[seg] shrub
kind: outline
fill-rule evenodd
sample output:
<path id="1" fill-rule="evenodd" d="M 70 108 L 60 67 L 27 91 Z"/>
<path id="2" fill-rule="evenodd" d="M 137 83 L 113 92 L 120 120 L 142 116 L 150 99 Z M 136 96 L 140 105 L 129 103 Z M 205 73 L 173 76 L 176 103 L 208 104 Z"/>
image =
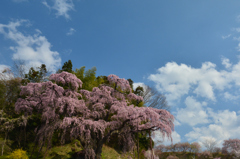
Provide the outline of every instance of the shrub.
<path id="1" fill-rule="evenodd" d="M 21 149 L 18 149 L 14 151 L 7 157 L 10 159 L 28 159 L 28 157 L 26 151 L 25 151 Z"/>

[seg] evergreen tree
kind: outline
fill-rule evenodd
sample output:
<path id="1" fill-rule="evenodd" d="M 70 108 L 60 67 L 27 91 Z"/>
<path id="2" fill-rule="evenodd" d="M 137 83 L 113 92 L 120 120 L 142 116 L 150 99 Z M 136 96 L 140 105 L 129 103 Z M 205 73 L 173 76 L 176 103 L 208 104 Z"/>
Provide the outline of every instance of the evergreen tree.
<path id="1" fill-rule="evenodd" d="M 38 66 L 36 71 L 32 66 L 29 70 L 28 74 L 25 74 L 25 78 L 22 80 L 22 84 L 25 85 L 28 83 L 36 83 L 46 81 L 46 77 L 47 73 L 46 65 L 44 64 L 42 64 L 39 68 Z"/>
<path id="2" fill-rule="evenodd" d="M 69 61 L 65 62 L 63 66 L 62 65 L 62 69 L 61 72 L 65 71 L 66 72 L 72 73 L 73 72 L 72 68 L 73 66 L 71 60 L 67 60 Z"/>
<path id="3" fill-rule="evenodd" d="M 131 79 L 127 79 L 132 89 L 133 91 L 133 81 Z"/>

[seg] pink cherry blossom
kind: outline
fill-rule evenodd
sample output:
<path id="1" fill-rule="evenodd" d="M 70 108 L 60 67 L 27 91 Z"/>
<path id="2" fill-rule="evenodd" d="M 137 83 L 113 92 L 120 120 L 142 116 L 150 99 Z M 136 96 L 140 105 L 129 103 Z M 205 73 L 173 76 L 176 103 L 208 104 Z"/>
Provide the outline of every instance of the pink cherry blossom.
<path id="1" fill-rule="evenodd" d="M 53 134 L 56 130 L 61 130 L 61 140 L 63 144 L 66 140 L 77 139 L 83 144 L 86 152 L 85 157 L 93 159 L 94 158 L 99 159 L 101 154 L 103 144 L 114 134 L 118 134 L 121 140 L 124 144 L 124 149 L 131 149 L 134 145 L 135 135 L 134 134 L 141 131 L 149 131 L 160 130 L 164 136 L 166 136 L 171 139 L 171 134 L 174 127 L 174 117 L 168 111 L 154 108 L 142 107 L 138 107 L 132 104 L 132 102 L 137 100 L 139 102 L 143 101 L 143 98 L 131 93 L 131 88 L 128 81 L 115 75 L 109 75 L 108 78 L 110 85 L 114 83 L 116 87 L 120 87 L 124 91 L 128 91 L 129 94 L 120 92 L 116 89 L 106 85 L 101 85 L 92 89 L 92 93 L 88 90 L 78 89 L 82 86 L 82 82 L 73 74 L 67 72 L 63 72 L 58 74 L 54 74 L 50 76 L 51 81 L 39 83 L 30 83 L 26 86 L 22 86 L 21 95 L 15 105 L 15 110 L 18 112 L 24 112 L 26 116 L 35 113 L 41 114 L 42 121 L 42 125 L 35 129 L 36 131 L 39 144 L 42 146 L 46 138 L 50 141 Z"/>

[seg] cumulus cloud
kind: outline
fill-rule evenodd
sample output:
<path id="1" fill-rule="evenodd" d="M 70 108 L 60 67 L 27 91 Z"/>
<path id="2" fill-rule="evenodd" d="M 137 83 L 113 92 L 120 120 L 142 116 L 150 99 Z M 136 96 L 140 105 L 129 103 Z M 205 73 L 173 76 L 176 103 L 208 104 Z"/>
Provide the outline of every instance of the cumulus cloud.
<path id="1" fill-rule="evenodd" d="M 72 1 L 73 0 L 51 0 L 53 1 L 53 5 L 52 6 L 48 4 L 46 0 L 42 1 L 42 2 L 47 8 L 52 9 L 56 11 L 56 15 L 57 17 L 59 16 L 63 16 L 67 19 L 70 19 L 70 17 L 68 13 L 69 11 L 74 10 L 74 5 Z"/>
<path id="2" fill-rule="evenodd" d="M 226 66 L 224 67 L 228 69 L 231 68 L 232 64 L 231 64 L 229 59 L 224 57 L 222 57 L 222 65 Z"/>
<path id="3" fill-rule="evenodd" d="M 153 132 L 156 134 L 153 136 L 152 137 L 156 147 L 158 145 L 160 144 L 169 145 L 171 144 L 171 140 L 167 138 L 168 137 L 163 138 L 161 133 L 162 132 L 158 131 Z M 181 142 L 181 137 L 175 130 L 174 132 L 173 130 L 172 135 L 173 144 L 180 142 Z"/>
<path id="4" fill-rule="evenodd" d="M 26 20 L 16 20 L 18 21 L 11 22 L 8 24 L 0 24 L 0 34 L 2 34 L 8 39 L 12 40 L 17 45 L 13 46 L 10 46 L 10 49 L 14 52 L 12 58 L 14 60 L 21 60 L 25 61 L 28 66 L 32 67 L 39 66 L 44 63 L 50 71 L 56 71 L 56 70 L 61 64 L 61 59 L 58 52 L 56 51 L 52 51 L 51 49 L 51 45 L 48 41 L 46 37 L 41 35 L 39 31 L 36 31 L 36 34 L 32 35 L 28 35 L 24 34 L 18 30 L 18 27 L 27 25 L 30 23 Z"/>
<path id="5" fill-rule="evenodd" d="M 175 118 L 174 122 L 174 126 L 180 126 L 182 124 Z"/>
<path id="6" fill-rule="evenodd" d="M 224 98 L 227 100 L 233 101 L 239 99 L 239 98 L 238 94 L 237 96 L 233 95 L 228 92 L 225 92 L 224 94 Z"/>
<path id="7" fill-rule="evenodd" d="M 70 28 L 68 32 L 65 34 L 67 35 L 70 36 L 68 35 L 73 35 L 76 31 L 74 28 Z"/>
<path id="8" fill-rule="evenodd" d="M 232 76 L 232 79 L 228 78 L 229 73 L 224 70 L 218 71 L 216 69 L 216 65 L 210 62 L 204 62 L 200 68 L 193 68 L 184 64 L 179 65 L 175 62 L 168 62 L 166 65 L 158 69 L 158 72 L 155 74 L 151 74 L 148 79 L 156 83 L 158 90 L 166 95 L 168 101 L 173 105 L 176 100 L 180 100 L 183 95 L 187 95 L 189 93 L 193 93 L 198 96 L 206 98 L 215 102 L 216 98 L 213 90 L 224 90 L 224 88 L 229 87 L 229 80 L 234 80 L 236 78 L 240 79 L 240 78 Z M 239 66 L 235 65 L 232 72 L 240 69 L 240 64 Z M 233 76 L 238 76 L 237 74 Z"/>
<path id="9" fill-rule="evenodd" d="M 198 124 L 204 124 L 209 123 L 208 116 L 207 112 L 204 110 L 203 106 L 207 105 L 205 104 L 207 103 L 201 103 L 196 101 L 192 96 L 188 96 L 185 101 L 185 103 L 186 107 L 184 108 L 178 109 L 177 113 L 175 117 L 182 123 L 185 123 L 191 125 L 189 126 L 194 126 Z"/>
<path id="10" fill-rule="evenodd" d="M 208 137 L 213 137 L 219 142 L 219 147 L 225 139 L 238 137 L 240 129 L 240 115 L 234 111 L 224 110 L 214 111 L 208 107 L 209 103 L 217 104 L 216 103 L 219 97 L 233 102 L 239 99 L 240 73 L 240 61 L 233 65 L 228 58 L 222 58 L 222 63 L 226 68 L 218 71 L 215 64 L 210 62 L 204 62 L 200 68 L 194 68 L 185 64 L 178 64 L 174 62 L 169 62 L 164 66 L 159 68 L 156 74 L 152 74 L 147 78 L 156 84 L 158 91 L 163 92 L 167 97 L 168 102 L 172 105 L 178 103 L 178 107 L 182 100 L 184 100 L 185 107 L 178 108 L 174 113 L 174 115 L 180 124 L 187 124 L 193 127 L 192 131 L 186 134 L 185 137 L 190 141 L 200 141 Z M 230 92 L 234 89 L 234 93 Z"/>
<path id="11" fill-rule="evenodd" d="M 214 138 L 218 142 L 218 146 L 221 147 L 224 140 L 231 138 L 238 138 L 240 129 L 240 115 L 238 114 L 234 111 L 225 110 L 221 110 L 216 113 L 217 112 L 213 112 L 213 110 L 209 108 L 208 112 L 210 117 L 212 118 L 212 121 L 213 123 L 207 126 L 198 127 L 194 127 L 193 130 L 185 135 L 189 141 L 195 140 L 200 142 L 204 140 L 205 138 L 210 137 Z"/>
<path id="12" fill-rule="evenodd" d="M 138 86 L 144 87 L 143 88 L 144 92 L 145 91 L 147 86 L 143 83 L 139 82 L 135 82 L 137 83 L 133 83 L 133 90 L 135 91 Z"/>

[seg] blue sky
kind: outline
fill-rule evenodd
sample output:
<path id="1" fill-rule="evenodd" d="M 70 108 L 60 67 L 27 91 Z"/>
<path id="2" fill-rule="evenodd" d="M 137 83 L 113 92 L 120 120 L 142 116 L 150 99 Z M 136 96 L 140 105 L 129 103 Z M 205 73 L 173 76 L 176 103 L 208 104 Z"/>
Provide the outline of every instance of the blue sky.
<path id="1" fill-rule="evenodd" d="M 240 58 L 239 54 L 240 48 L 240 1 L 206 0 L 197 1 L 187 0 L 183 1 L 175 0 L 164 1 L 160 0 L 92 0 L 0 0 L 0 69 L 12 66 L 14 59 L 20 59 L 25 61 L 27 66 L 38 66 L 44 62 L 50 71 L 54 72 L 68 60 L 72 60 L 74 69 L 85 65 L 87 70 L 96 65 L 98 75 L 116 74 L 121 78 L 130 78 L 135 82 L 135 86 L 145 84 L 155 87 L 160 92 L 166 95 L 168 101 L 172 108 L 171 112 L 176 117 L 175 128 L 173 135 L 173 142 L 200 142 L 208 138 L 215 138 L 220 147 L 224 139 L 239 137 L 240 127 L 240 113 L 239 109 L 240 93 Z"/>

